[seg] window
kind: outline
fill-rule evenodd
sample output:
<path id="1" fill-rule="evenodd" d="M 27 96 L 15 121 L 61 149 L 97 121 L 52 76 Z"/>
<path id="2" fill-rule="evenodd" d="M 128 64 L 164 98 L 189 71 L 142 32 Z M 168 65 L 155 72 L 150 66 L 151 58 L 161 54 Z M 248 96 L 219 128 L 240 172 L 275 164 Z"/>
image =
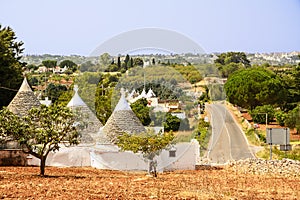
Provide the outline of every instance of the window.
<path id="1" fill-rule="evenodd" d="M 176 157 L 176 150 L 170 150 L 169 153 L 169 157 Z"/>

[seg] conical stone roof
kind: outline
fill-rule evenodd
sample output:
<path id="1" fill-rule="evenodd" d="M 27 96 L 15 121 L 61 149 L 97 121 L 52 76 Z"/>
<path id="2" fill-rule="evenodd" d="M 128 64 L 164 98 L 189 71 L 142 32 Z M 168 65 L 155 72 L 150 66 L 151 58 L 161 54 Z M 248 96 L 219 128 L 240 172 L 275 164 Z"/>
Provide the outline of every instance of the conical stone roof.
<path id="1" fill-rule="evenodd" d="M 110 117 L 102 130 L 105 136 L 109 139 L 111 143 L 115 143 L 117 141 L 117 137 L 125 132 L 129 134 L 138 134 L 146 131 L 144 127 L 140 121 L 131 109 L 131 108 L 125 98 L 125 93 L 121 91 L 121 97 L 111 116 Z"/>
<path id="2" fill-rule="evenodd" d="M 76 85 L 74 85 L 74 89 L 75 93 L 70 101 L 67 105 L 67 107 L 71 107 L 69 108 L 76 107 L 88 107 L 81 98 L 78 93 L 78 86 Z"/>
<path id="3" fill-rule="evenodd" d="M 16 115 L 23 116 L 27 115 L 29 110 L 33 107 L 39 107 L 41 104 L 37 98 L 34 94 L 29 85 L 26 78 L 24 78 L 23 82 L 19 90 L 16 95 L 10 103 L 7 108 Z"/>
<path id="4" fill-rule="evenodd" d="M 74 89 L 75 93 L 70 101 L 67 105 L 67 107 L 71 108 L 75 113 L 75 114 L 80 115 L 81 125 L 85 127 L 78 131 L 81 136 L 81 143 L 93 143 L 97 141 L 98 139 L 98 133 L 100 128 L 103 127 L 102 123 L 100 122 L 96 116 L 84 102 L 81 98 L 78 93 L 78 86 L 74 84 Z"/>

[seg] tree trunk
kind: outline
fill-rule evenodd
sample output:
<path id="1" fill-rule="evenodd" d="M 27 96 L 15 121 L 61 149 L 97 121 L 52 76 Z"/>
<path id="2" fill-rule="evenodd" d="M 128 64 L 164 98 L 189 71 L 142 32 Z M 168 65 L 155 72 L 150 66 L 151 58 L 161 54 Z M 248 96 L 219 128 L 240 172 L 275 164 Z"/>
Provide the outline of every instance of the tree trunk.
<path id="1" fill-rule="evenodd" d="M 148 173 L 150 174 L 154 174 L 154 177 L 157 177 L 156 167 L 157 165 L 157 161 L 152 159 L 150 160 L 149 161 L 149 166 Z"/>
<path id="2" fill-rule="evenodd" d="M 45 172 L 45 167 L 46 157 L 42 156 L 40 160 L 40 175 L 43 176 L 44 176 Z"/>

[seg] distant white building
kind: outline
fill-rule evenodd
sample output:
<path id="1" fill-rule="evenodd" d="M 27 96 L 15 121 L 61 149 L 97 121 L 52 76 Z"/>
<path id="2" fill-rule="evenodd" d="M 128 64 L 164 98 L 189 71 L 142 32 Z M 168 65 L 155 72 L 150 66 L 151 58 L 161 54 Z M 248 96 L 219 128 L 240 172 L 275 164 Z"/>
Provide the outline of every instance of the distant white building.
<path id="1" fill-rule="evenodd" d="M 62 68 L 59 66 L 57 66 L 52 69 L 53 71 L 53 73 L 58 73 L 59 74 L 63 73 L 67 70 L 69 69 L 65 66 Z"/>
<path id="2" fill-rule="evenodd" d="M 48 71 L 47 67 L 43 66 L 39 67 L 36 71 L 38 73 L 44 73 Z"/>
<path id="3" fill-rule="evenodd" d="M 48 106 L 50 106 L 52 102 L 51 99 L 50 101 L 48 97 L 45 97 L 45 100 L 39 100 L 41 104 Z"/>

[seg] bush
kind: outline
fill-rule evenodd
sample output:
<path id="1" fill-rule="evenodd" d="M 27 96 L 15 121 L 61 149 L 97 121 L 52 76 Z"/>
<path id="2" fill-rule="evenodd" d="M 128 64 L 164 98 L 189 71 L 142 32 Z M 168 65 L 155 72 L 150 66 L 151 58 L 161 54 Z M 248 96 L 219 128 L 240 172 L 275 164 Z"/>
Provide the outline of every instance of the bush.
<path id="1" fill-rule="evenodd" d="M 276 120 L 279 124 L 280 126 L 284 126 L 285 122 L 286 117 L 287 119 L 287 114 L 280 110 L 276 112 L 275 111 L 275 116 Z"/>
<path id="2" fill-rule="evenodd" d="M 275 112 L 272 106 L 270 105 L 264 105 L 262 106 L 258 106 L 250 112 L 250 114 L 254 122 L 259 123 L 265 123 L 266 121 L 266 113 L 267 115 L 267 121 L 268 123 L 274 120 Z"/>

